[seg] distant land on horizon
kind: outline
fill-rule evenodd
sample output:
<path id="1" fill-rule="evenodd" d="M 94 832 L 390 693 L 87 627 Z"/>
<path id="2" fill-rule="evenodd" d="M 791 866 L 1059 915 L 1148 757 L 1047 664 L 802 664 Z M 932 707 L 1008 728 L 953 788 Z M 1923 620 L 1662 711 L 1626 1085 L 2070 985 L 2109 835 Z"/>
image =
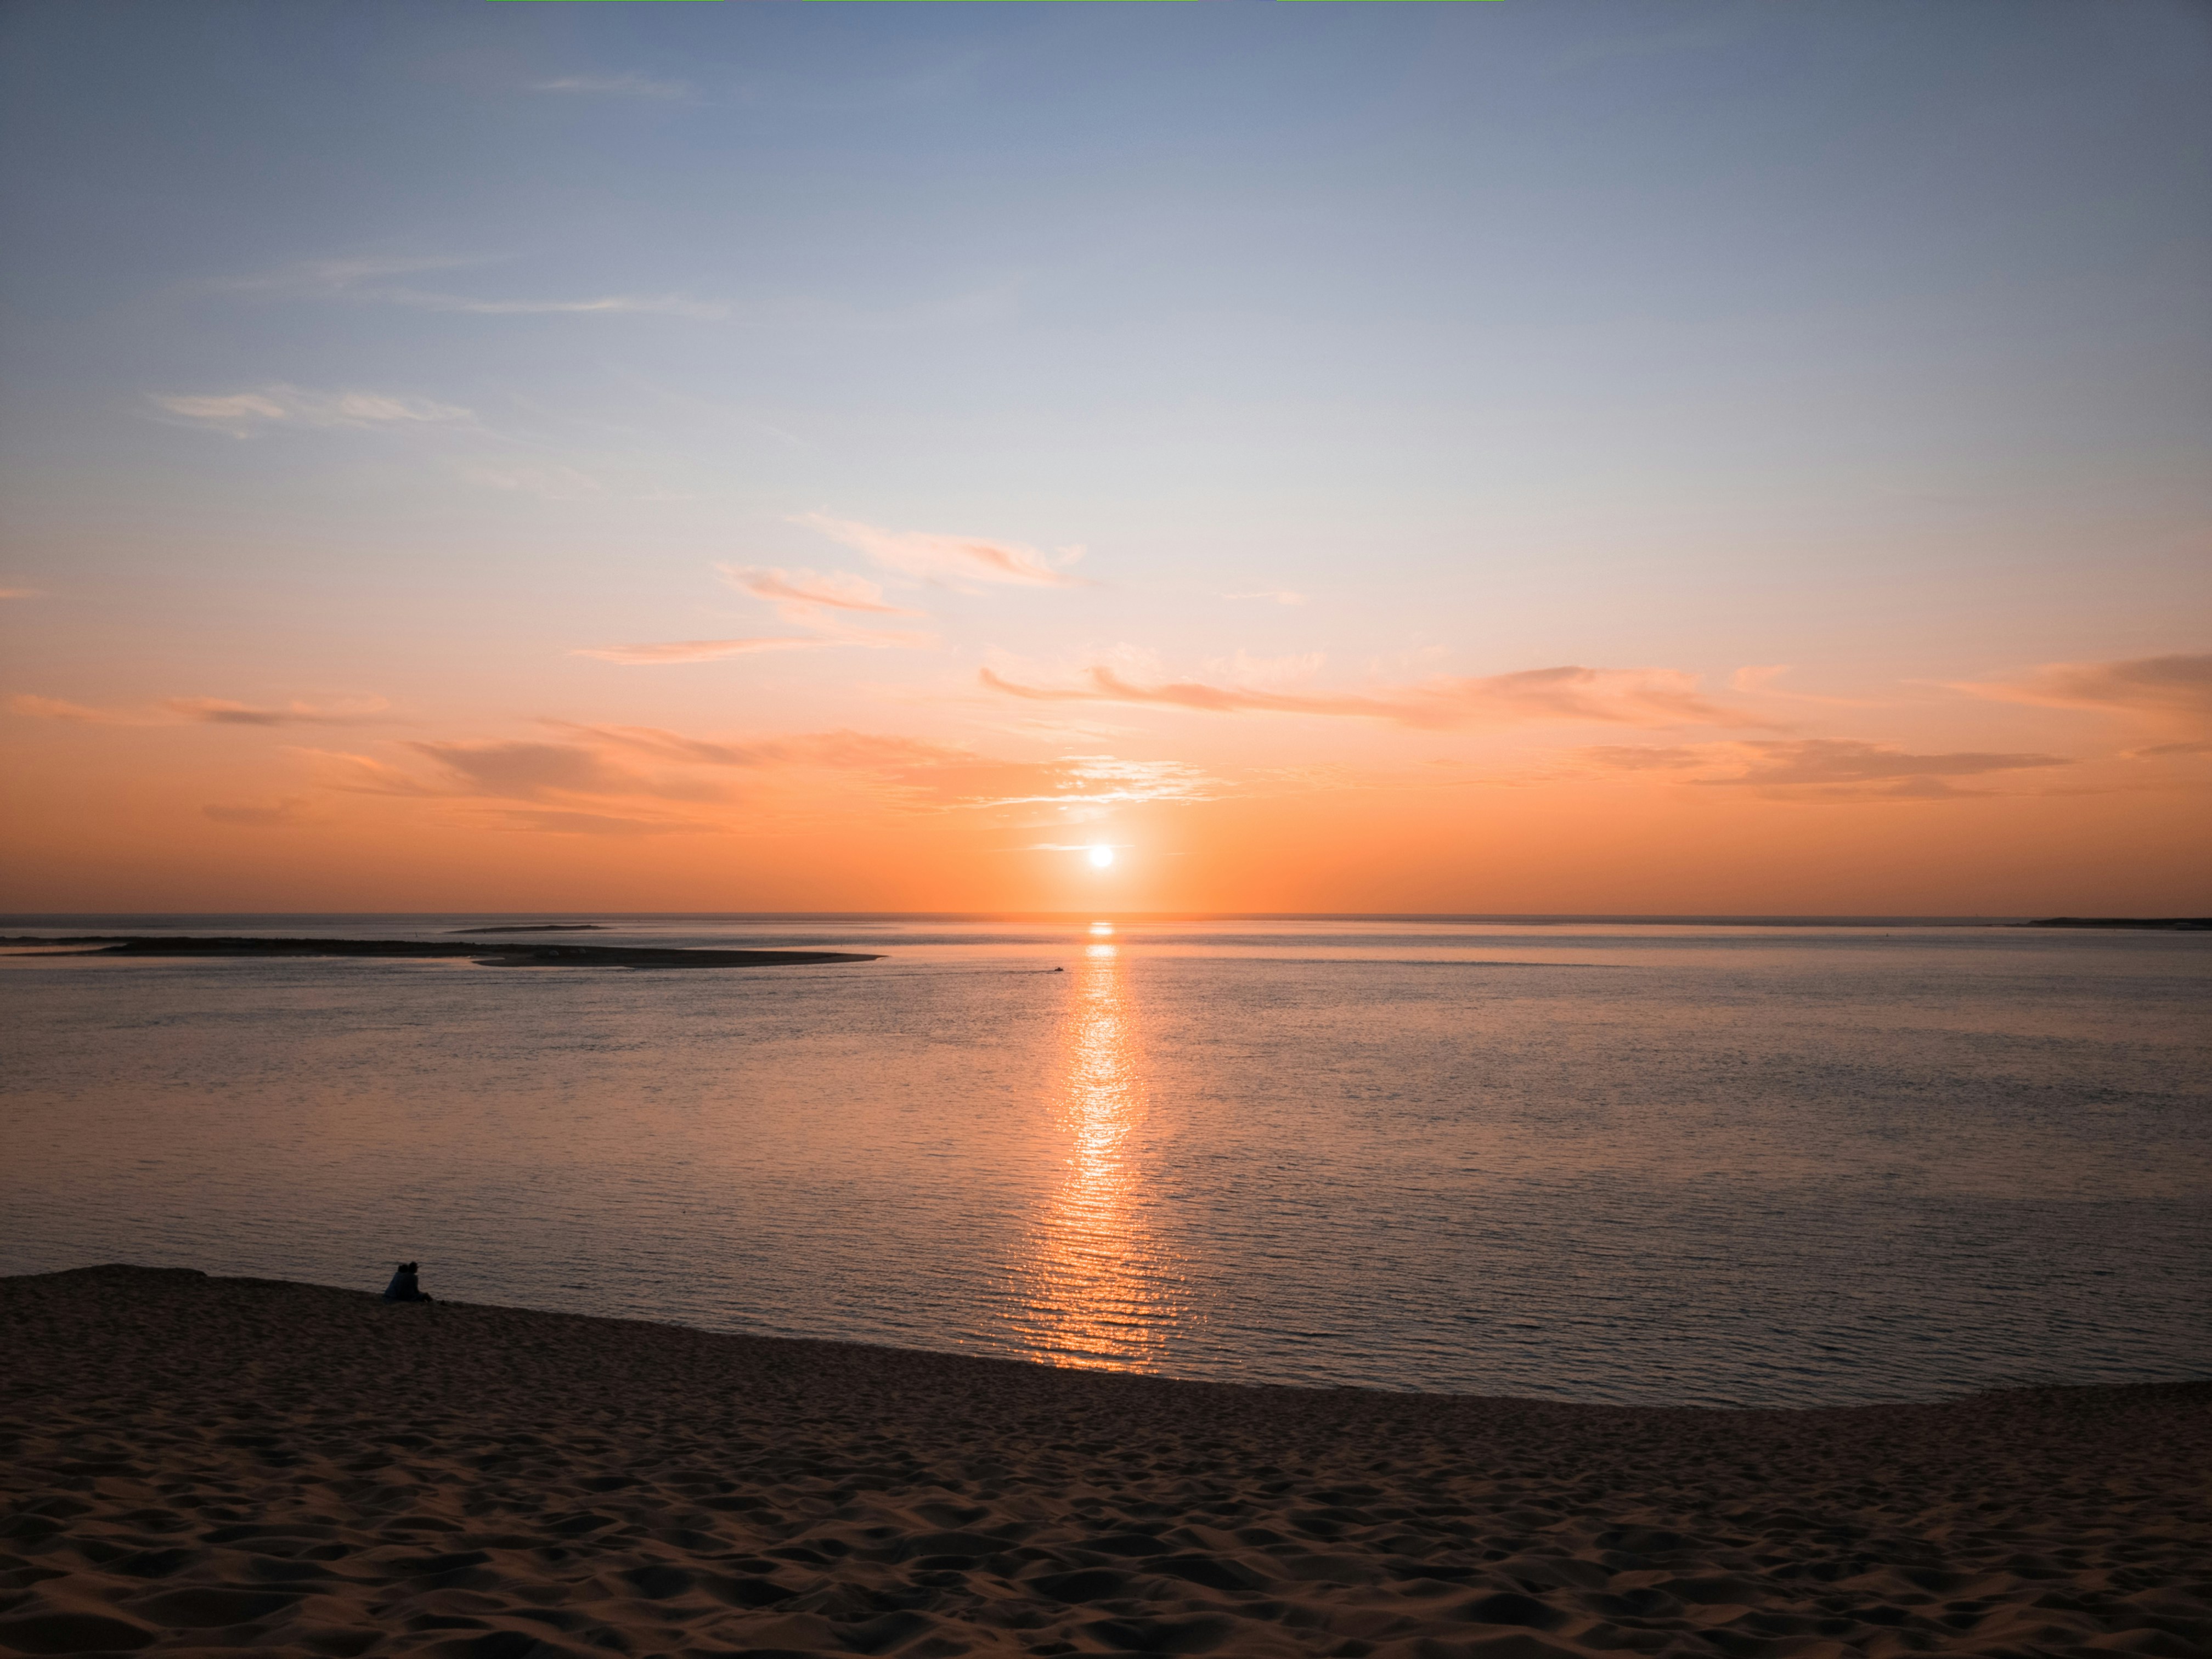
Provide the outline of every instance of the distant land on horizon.
<path id="1" fill-rule="evenodd" d="M 456 935 L 604 930 L 619 922 L 1032 923 L 1127 923 L 1358 922 L 1440 925 L 1796 927 L 1952 927 L 2164 930 L 2212 929 L 2212 918 L 2180 916 L 2118 917 L 1864 915 L 1860 915 L 1580 913 L 1261 912 L 1125 912 L 1091 909 L 1048 912 L 829 911 L 776 912 L 91 912 L 0 913 L 0 921 L 15 926 L 78 927 L 128 920 L 184 927 L 216 919 L 283 925 L 312 925 L 364 921 L 447 923 L 471 916 L 504 918 L 445 930 Z"/>

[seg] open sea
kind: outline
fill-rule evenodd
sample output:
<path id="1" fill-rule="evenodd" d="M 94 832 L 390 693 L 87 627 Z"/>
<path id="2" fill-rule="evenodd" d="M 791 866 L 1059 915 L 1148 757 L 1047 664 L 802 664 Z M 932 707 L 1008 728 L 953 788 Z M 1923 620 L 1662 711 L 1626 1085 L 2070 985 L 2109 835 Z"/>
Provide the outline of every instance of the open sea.
<path id="1" fill-rule="evenodd" d="M 883 917 L 503 916 L 0 917 L 0 932 L 174 932 L 433 939 L 466 927 L 552 919 L 602 923 L 562 943 L 823 947 L 882 952 L 863 965 L 674 971 L 343 958 L 117 959 L 9 948 L 0 957 L 0 1273 L 126 1261 L 379 1289 L 404 1257 L 440 1297 L 1196 1377 L 1649 1403 L 1802 1405 L 1929 1398 L 2027 1382 L 2122 1382 L 2212 1374 L 2212 936 L 1915 924 L 1761 926 L 1434 919 L 1096 921 Z"/>

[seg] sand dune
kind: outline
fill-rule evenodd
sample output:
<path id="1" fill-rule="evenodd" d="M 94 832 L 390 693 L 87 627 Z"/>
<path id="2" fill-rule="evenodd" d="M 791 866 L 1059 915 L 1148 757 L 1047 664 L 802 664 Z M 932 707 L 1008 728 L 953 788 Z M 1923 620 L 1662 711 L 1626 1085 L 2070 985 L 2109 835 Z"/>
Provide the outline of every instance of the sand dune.
<path id="1" fill-rule="evenodd" d="M 0 1281 L 0 1431 L 5 1437 L 0 1652 L 532 1655 L 1238 1653 L 1420 1659 L 1540 1659 L 1560 1653 L 1772 1655 L 2119 1652 L 2180 1656 L 2212 1650 L 2212 1383 L 2021 1391 L 1936 1405 L 1809 1412 L 1623 1409 L 1507 1400 L 1231 1388 L 455 1304 L 401 1306 L 323 1287 L 112 1267 Z"/>

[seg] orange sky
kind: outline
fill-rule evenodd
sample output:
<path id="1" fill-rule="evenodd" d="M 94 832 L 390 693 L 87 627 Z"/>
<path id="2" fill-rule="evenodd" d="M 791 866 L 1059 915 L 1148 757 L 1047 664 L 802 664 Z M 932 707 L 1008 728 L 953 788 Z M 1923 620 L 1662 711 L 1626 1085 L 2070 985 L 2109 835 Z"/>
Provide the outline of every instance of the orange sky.
<path id="1" fill-rule="evenodd" d="M 353 33 L 250 4 L 213 15 L 149 6 L 121 33 L 71 7 L 16 14 L 0 169 L 12 193 L 0 610 L 0 905 L 13 910 L 974 910 L 1981 915 L 2212 913 L 2212 424 L 2209 45 L 2178 9 L 1921 11 L 1870 30 L 1856 7 L 1705 11 L 1697 28 L 1653 30 L 1642 8 L 465 8 L 407 2 Z"/>
<path id="2" fill-rule="evenodd" d="M 681 735 L 663 731 L 514 721 L 511 738 L 416 737 L 417 721 L 380 713 L 330 727 L 278 710 L 58 712 L 41 706 L 11 724 L 11 909 L 723 909 L 1325 910 L 1811 914 L 2197 913 L 2206 908 L 2203 729 L 2191 711 L 2143 708 L 2164 675 L 2203 690 L 2203 659 L 2028 679 L 2011 695 L 2069 687 L 2076 707 L 2006 701 L 1953 711 L 1936 696 L 1904 711 L 1928 723 L 1963 712 L 2005 732 L 2007 745 L 1965 750 L 1807 735 L 1773 700 L 1739 695 L 1744 719 L 1775 717 L 1753 737 L 1658 725 L 1435 732 L 1318 714 L 1111 712 L 1141 726 L 1112 742 L 1119 757 L 1004 759 L 973 744 L 874 733 Z M 905 702 L 898 724 L 973 720 L 980 699 L 948 692 L 945 709 Z M 1117 854 L 1102 872 L 1084 854 L 1096 844 Z M 1105 732 L 1063 738 L 1099 750 Z"/>

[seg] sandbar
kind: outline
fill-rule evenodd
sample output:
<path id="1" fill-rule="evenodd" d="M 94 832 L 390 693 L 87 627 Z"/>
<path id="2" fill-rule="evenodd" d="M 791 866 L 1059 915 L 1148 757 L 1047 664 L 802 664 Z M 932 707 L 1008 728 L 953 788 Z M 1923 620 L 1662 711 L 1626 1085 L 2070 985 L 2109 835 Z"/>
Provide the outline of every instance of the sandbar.
<path id="1" fill-rule="evenodd" d="M 881 960 L 880 954 L 814 951 L 476 943 L 388 939 L 363 940 L 258 936 L 84 935 L 46 937 L 16 936 L 0 938 L 0 944 L 84 947 L 81 953 L 141 957 L 368 957 L 388 958 L 467 958 L 487 966 L 592 966 L 661 969 L 734 968 L 840 964 Z"/>

